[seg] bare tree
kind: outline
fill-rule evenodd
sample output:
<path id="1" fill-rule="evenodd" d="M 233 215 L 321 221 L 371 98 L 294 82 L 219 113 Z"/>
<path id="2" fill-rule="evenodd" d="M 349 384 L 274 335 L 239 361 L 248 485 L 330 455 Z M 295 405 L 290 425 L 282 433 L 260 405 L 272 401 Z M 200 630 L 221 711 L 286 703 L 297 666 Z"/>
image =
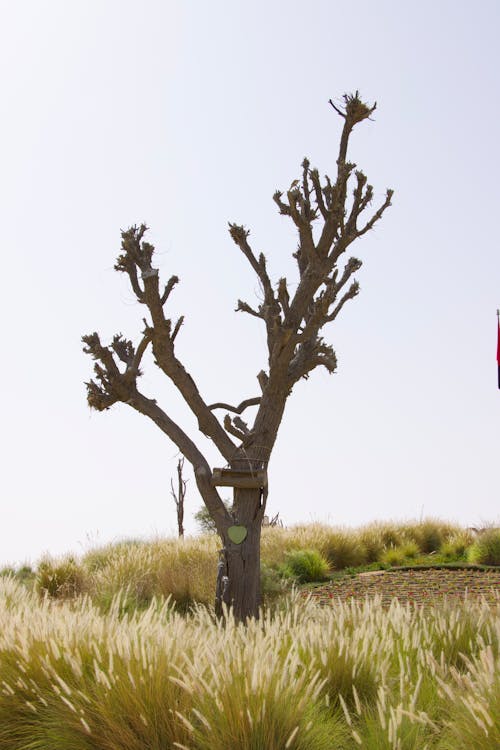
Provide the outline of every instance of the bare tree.
<path id="1" fill-rule="evenodd" d="M 268 273 L 264 254 L 256 255 L 249 242 L 249 230 L 239 224 L 229 224 L 229 233 L 258 278 L 264 300 L 255 307 L 239 299 L 236 309 L 261 320 L 267 333 L 267 366 L 256 375 L 261 392 L 234 405 L 223 402 L 208 404 L 202 397 L 195 382 L 175 354 L 175 342 L 183 322 L 183 315 L 175 323 L 165 315 L 165 307 L 178 278 L 173 275 L 161 289 L 158 270 L 153 265 L 154 247 L 143 239 L 148 227 L 137 225 L 122 233 L 122 251 L 114 268 L 128 275 L 133 292 L 149 314 L 142 337 L 137 345 L 117 334 L 109 346 L 102 345 L 97 332 L 83 337 L 84 351 L 95 359 L 95 379 L 87 383 L 88 404 L 100 412 L 121 401 L 149 418 L 171 439 L 193 467 L 197 486 L 222 540 L 215 608 L 220 612 L 224 603 L 231 607 L 239 621 L 258 616 L 260 597 L 260 535 L 268 491 L 267 469 L 286 404 L 295 384 L 319 366 L 333 374 L 337 366 L 335 351 L 322 337 L 323 327 L 334 322 L 346 303 L 357 295 L 360 287 L 354 277 L 362 262 L 354 256 L 342 261 L 349 245 L 369 232 L 391 204 L 392 190 L 388 190 L 380 208 L 366 216 L 374 192 L 365 175 L 347 160 L 348 141 L 355 125 L 369 118 L 375 109 L 362 102 L 357 93 L 343 97 L 343 106 L 329 103 L 343 120 L 335 179 L 325 178 L 304 158 L 301 174 L 285 194 L 279 190 L 273 195 L 280 214 L 292 220 L 299 238 L 295 254 L 299 279 L 293 296 L 284 277 L 274 285 Z M 197 419 L 199 430 L 214 442 L 228 468 L 211 470 L 203 453 L 181 427 L 156 402 L 138 390 L 141 360 L 148 346 L 152 347 L 155 363 L 172 381 Z M 219 485 L 233 487 L 233 507 L 228 512 L 217 489 Z M 258 407 L 253 421 L 245 422 L 241 416 L 249 407 Z M 214 413 L 220 409 L 226 411 L 222 424 Z M 350 177 L 353 181 L 352 198 L 347 194 Z"/>
<path id="2" fill-rule="evenodd" d="M 187 482 L 183 477 L 184 457 L 183 457 L 178 460 L 177 467 L 177 491 L 175 490 L 173 481 L 171 478 L 171 494 L 175 502 L 177 513 L 178 534 L 179 538 L 184 536 L 184 529 L 183 525 L 184 515 L 184 505 L 186 492 Z"/>

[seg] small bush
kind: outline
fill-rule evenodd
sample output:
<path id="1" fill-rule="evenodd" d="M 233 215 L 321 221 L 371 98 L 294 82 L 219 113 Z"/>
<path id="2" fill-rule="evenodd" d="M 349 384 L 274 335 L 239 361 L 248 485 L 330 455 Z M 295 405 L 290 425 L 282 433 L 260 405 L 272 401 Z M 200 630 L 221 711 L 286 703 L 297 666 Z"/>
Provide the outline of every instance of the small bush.
<path id="1" fill-rule="evenodd" d="M 384 552 L 382 556 L 382 562 L 389 565 L 394 566 L 403 565 L 405 562 L 414 560 L 420 555 L 420 550 L 418 546 L 415 542 L 410 541 L 395 547 L 391 547 Z"/>
<path id="2" fill-rule="evenodd" d="M 202 505 L 200 509 L 194 514 L 194 518 L 198 526 L 198 528 L 201 534 L 216 533 L 217 531 L 215 523 L 209 511 L 205 505 Z M 223 500 L 226 510 L 231 511 L 232 504 L 227 500 Z"/>
<path id="3" fill-rule="evenodd" d="M 361 529 L 358 533 L 358 537 L 360 544 L 364 551 L 365 560 L 367 564 L 374 563 L 380 561 L 386 546 L 383 539 L 381 530 L 379 525 L 372 524 Z"/>
<path id="4" fill-rule="evenodd" d="M 360 541 L 356 533 L 342 530 L 333 530 L 328 534 L 325 545 L 320 549 L 335 570 L 340 570 L 349 567 L 358 567 L 368 562 L 367 557 L 366 549 Z"/>
<path id="5" fill-rule="evenodd" d="M 67 557 L 57 561 L 46 558 L 39 563 L 36 575 L 36 587 L 40 593 L 49 595 L 54 598 L 68 598 L 77 596 L 83 592 L 85 587 L 84 585 L 85 577 L 83 572 L 73 557 Z"/>
<path id="6" fill-rule="evenodd" d="M 456 561 L 465 559 L 467 556 L 467 551 L 473 542 L 473 538 L 471 532 L 464 531 L 453 536 L 447 541 L 443 543 L 440 549 L 440 553 L 443 558 L 448 561 Z"/>
<path id="7" fill-rule="evenodd" d="M 468 551 L 468 558 L 470 562 L 488 565 L 500 565 L 500 529 L 491 528 L 482 532 Z"/>
<path id="8" fill-rule="evenodd" d="M 30 565 L 23 565 L 18 568 L 7 566 L 0 570 L 0 577 L 7 577 L 12 578 L 24 584 L 30 589 L 35 579 L 35 573 Z"/>
<path id="9" fill-rule="evenodd" d="M 445 542 L 456 532 L 456 528 L 447 523 L 433 519 L 428 519 L 418 523 L 413 524 L 407 527 L 407 537 L 415 542 L 422 553 L 427 554 L 438 551 Z"/>
<path id="10" fill-rule="evenodd" d="M 286 593 L 290 588 L 290 584 L 280 576 L 279 571 L 263 563 L 261 565 L 261 590 L 263 602 L 266 605 L 271 603 Z"/>
<path id="11" fill-rule="evenodd" d="M 420 549 L 416 543 L 411 541 L 406 543 L 401 546 L 401 550 L 405 558 L 405 559 L 412 560 L 418 557 L 420 553 Z"/>
<path id="12" fill-rule="evenodd" d="M 329 571 L 329 565 L 327 560 L 322 554 L 313 548 L 308 550 L 296 550 L 287 554 L 285 563 L 281 568 L 282 573 L 287 577 L 292 578 L 301 583 L 320 581 L 325 579 L 328 575 Z"/>
<path id="13" fill-rule="evenodd" d="M 25 564 L 20 567 L 16 572 L 16 578 L 21 581 L 30 581 L 35 577 L 35 573 L 30 565 Z"/>
<path id="14" fill-rule="evenodd" d="M 394 566 L 399 566 L 403 564 L 405 560 L 405 555 L 402 547 L 390 547 L 382 554 L 382 562 L 389 565 Z"/>

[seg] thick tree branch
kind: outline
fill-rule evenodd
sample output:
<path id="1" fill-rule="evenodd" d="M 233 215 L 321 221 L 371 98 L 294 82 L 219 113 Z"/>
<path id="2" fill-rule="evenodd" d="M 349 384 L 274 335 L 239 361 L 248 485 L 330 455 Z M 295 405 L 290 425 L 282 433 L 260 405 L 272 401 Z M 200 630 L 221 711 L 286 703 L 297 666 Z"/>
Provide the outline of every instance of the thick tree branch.
<path id="1" fill-rule="evenodd" d="M 222 426 L 204 402 L 193 379 L 187 372 L 174 353 L 174 343 L 184 319 L 180 317 L 172 331 L 172 321 L 165 317 L 163 307 L 173 289 L 179 280 L 177 276 L 171 276 L 161 295 L 159 289 L 159 277 L 158 270 L 152 267 L 154 246 L 142 240 L 148 228 L 144 224 L 139 227 L 135 226 L 122 234 L 122 252 L 117 261 L 116 268 L 129 274 L 133 268 L 140 272 L 144 287 L 139 300 L 148 307 L 153 323 L 147 327 L 148 335 L 152 345 L 156 363 L 175 385 L 198 420 L 199 430 L 212 440 L 227 461 L 231 460 L 236 450 L 236 446 L 228 436 Z"/>
<path id="2" fill-rule="evenodd" d="M 205 458 L 194 443 L 178 425 L 158 406 L 154 400 L 148 399 L 136 390 L 127 403 L 137 411 L 149 417 L 172 441 L 193 466 L 196 482 L 199 490 L 211 515 L 215 522 L 219 534 L 223 535 L 225 531 L 233 522 L 218 493 L 211 483 L 211 469 Z"/>
<path id="3" fill-rule="evenodd" d="M 85 345 L 83 349 L 85 353 L 90 354 L 95 361 L 94 372 L 97 380 L 92 380 L 87 383 L 87 398 L 89 405 L 99 411 L 105 410 L 118 401 L 126 401 L 131 393 L 136 387 L 136 381 L 140 375 L 139 364 L 146 347 L 143 339 L 139 350 L 135 351 L 131 342 L 124 339 L 119 335 L 114 336 L 111 347 L 103 346 L 97 333 L 93 333 L 82 337 L 82 341 Z M 125 372 L 121 372 L 114 359 L 113 352 L 126 364 Z"/>
<path id="4" fill-rule="evenodd" d="M 265 256 L 261 253 L 257 260 L 248 242 L 249 231 L 242 226 L 229 223 L 229 228 L 230 234 L 233 240 L 243 253 L 256 273 L 261 283 L 264 294 L 264 302 L 259 308 L 259 314 L 257 317 L 263 316 L 266 326 L 269 357 L 270 359 L 281 327 L 280 307 L 274 294 L 270 279 L 267 272 Z M 237 308 L 250 314 L 254 314 L 246 303 L 242 303 L 242 307 Z"/>
<path id="5" fill-rule="evenodd" d="M 136 382 L 139 372 L 135 366 L 140 360 L 139 348 L 135 353 L 131 343 L 116 336 L 111 347 L 117 352 L 130 354 L 130 361 L 124 373 L 121 373 L 115 362 L 110 348 L 102 346 L 98 334 L 94 333 L 83 337 L 84 351 L 89 354 L 96 360 L 95 371 L 99 382 L 91 381 L 87 385 L 87 396 L 89 405 L 99 411 L 105 410 L 118 401 L 125 403 L 151 419 L 172 441 L 193 466 L 198 487 L 221 532 L 232 522 L 218 494 L 211 484 L 211 471 L 207 461 L 194 443 L 187 435 L 157 404 L 155 400 L 147 398 L 138 391 Z M 145 350 L 145 336 L 141 342 L 141 351 Z"/>

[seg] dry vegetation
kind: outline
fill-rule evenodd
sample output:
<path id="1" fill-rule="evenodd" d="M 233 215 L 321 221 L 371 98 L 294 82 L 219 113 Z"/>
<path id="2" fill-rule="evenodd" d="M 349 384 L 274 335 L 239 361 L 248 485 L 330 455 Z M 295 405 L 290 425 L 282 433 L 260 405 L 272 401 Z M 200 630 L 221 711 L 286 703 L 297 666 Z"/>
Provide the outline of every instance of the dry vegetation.
<path id="1" fill-rule="evenodd" d="M 86 594 L 105 611 L 116 594 L 126 589 L 127 606 L 131 609 L 147 607 L 154 597 L 171 597 L 180 608 L 186 609 L 194 603 L 213 605 L 217 555 L 220 542 L 216 534 L 205 534 L 194 538 L 120 542 L 91 550 L 80 558 L 69 557 L 41 560 L 33 574 L 33 582 L 38 591 L 60 599 Z M 476 548 L 478 542 L 470 531 L 438 520 L 430 519 L 422 522 L 372 524 L 356 530 L 312 524 L 287 528 L 264 528 L 262 534 L 262 548 L 264 602 L 283 592 L 286 583 L 282 579 L 283 572 L 289 565 L 291 553 L 312 550 L 324 559 L 323 568 L 333 573 L 363 566 L 386 564 L 400 565 L 404 563 L 466 561 L 468 553 L 475 552 L 475 562 L 487 562 L 489 558 L 482 559 Z M 18 578 L 29 579 L 29 571 L 23 567 L 17 573 Z M 488 555 L 494 545 L 486 544 Z"/>
<path id="2" fill-rule="evenodd" d="M 421 607 L 397 601 L 402 572 L 375 576 L 394 583 L 377 596 L 368 578 L 340 576 L 347 567 L 377 565 L 391 552 L 411 562 L 462 560 L 494 552 L 498 533 L 490 530 L 482 538 L 449 524 L 431 520 L 420 523 L 372 525 L 355 531 L 314 524 L 290 529 L 264 529 L 262 548 L 266 608 L 260 621 L 239 627 L 232 619 L 216 622 L 212 609 L 218 537 L 209 534 L 194 539 L 123 542 L 90 551 L 82 557 L 41 560 L 33 576 L 27 567 L 0 576 L 0 749 L 7 750 L 160 750 L 172 748 L 195 750 L 346 750 L 359 747 L 380 750 L 445 750 L 456 748 L 496 750 L 500 747 L 500 610 L 498 592 L 486 599 L 444 600 Z M 304 599 L 304 592 L 284 596 L 279 571 L 298 563 L 325 562 L 335 579 L 314 592 L 318 599 Z M 338 598 L 350 580 L 344 602 Z M 421 570 L 412 581 L 427 576 Z"/>
<path id="3" fill-rule="evenodd" d="M 449 750 L 456 747 L 493 750 L 500 746 L 500 618 L 498 609 L 474 603 L 464 608 L 450 606 L 426 611 L 394 602 L 388 610 L 377 600 L 323 606 L 296 598 L 288 599 L 285 606 L 244 628 L 230 618 L 222 625 L 203 607 L 186 616 L 155 602 L 145 611 L 126 614 L 118 597 L 105 615 L 85 597 L 64 603 L 40 597 L 9 577 L 0 581 L 0 747 L 4 750 L 132 750 L 178 748 L 221 750 L 345 749 L 358 747 L 399 750 Z"/>

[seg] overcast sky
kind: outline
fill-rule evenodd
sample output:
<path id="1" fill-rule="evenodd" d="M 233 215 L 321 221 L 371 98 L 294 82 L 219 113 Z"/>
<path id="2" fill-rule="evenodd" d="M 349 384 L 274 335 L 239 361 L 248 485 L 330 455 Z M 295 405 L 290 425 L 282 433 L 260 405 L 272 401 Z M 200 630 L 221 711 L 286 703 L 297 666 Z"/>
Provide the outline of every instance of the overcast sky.
<path id="1" fill-rule="evenodd" d="M 259 393 L 256 375 L 265 364 L 265 338 L 257 320 L 233 311 L 238 297 L 255 304 L 259 291 L 255 276 L 227 233 L 228 220 L 247 225 L 256 250 L 265 252 L 274 281 L 286 274 L 293 289 L 296 237 L 288 219 L 279 215 L 271 195 L 297 177 L 305 154 L 322 174 L 333 174 L 341 122 L 327 102 L 357 88 L 367 102 L 378 101 L 375 116 L 356 129 L 349 154 L 375 186 L 376 206 L 388 186 L 395 189 L 393 204 L 375 230 L 350 249 L 365 262 L 357 276 L 362 290 L 325 334 L 339 356 L 338 374 L 318 371 L 295 387 L 270 465 L 269 513 L 279 512 L 286 524 L 316 520 L 353 527 L 374 520 L 438 517 L 468 525 L 500 520 L 500 396 L 496 376 L 496 308 L 500 306 L 499 199 L 499 3 L 423 0 L 418 3 L 322 0 L 309 2 L 193 0 L 4 0 L 0 4 L 2 281 L 2 443 L 0 563 L 38 560 L 43 553 L 79 552 L 106 541 L 175 533 L 175 508 L 169 492 L 178 457 L 176 449 L 154 425 L 123 404 L 103 414 L 88 410 L 84 385 L 93 363 L 81 350 L 80 335 L 98 330 L 106 342 L 118 331 L 137 341 L 144 313 L 122 275 L 113 271 L 123 227 L 146 221 L 163 280 L 175 273 L 182 279 L 169 304 L 169 314 L 187 316 L 176 349 L 207 400 L 236 402 Z M 195 422 L 149 358 L 140 387 L 195 437 Z M 186 529 L 196 532 L 193 514 L 202 504 L 191 478 L 186 499 Z M 199 441 L 212 466 L 223 465 L 207 441 Z"/>

